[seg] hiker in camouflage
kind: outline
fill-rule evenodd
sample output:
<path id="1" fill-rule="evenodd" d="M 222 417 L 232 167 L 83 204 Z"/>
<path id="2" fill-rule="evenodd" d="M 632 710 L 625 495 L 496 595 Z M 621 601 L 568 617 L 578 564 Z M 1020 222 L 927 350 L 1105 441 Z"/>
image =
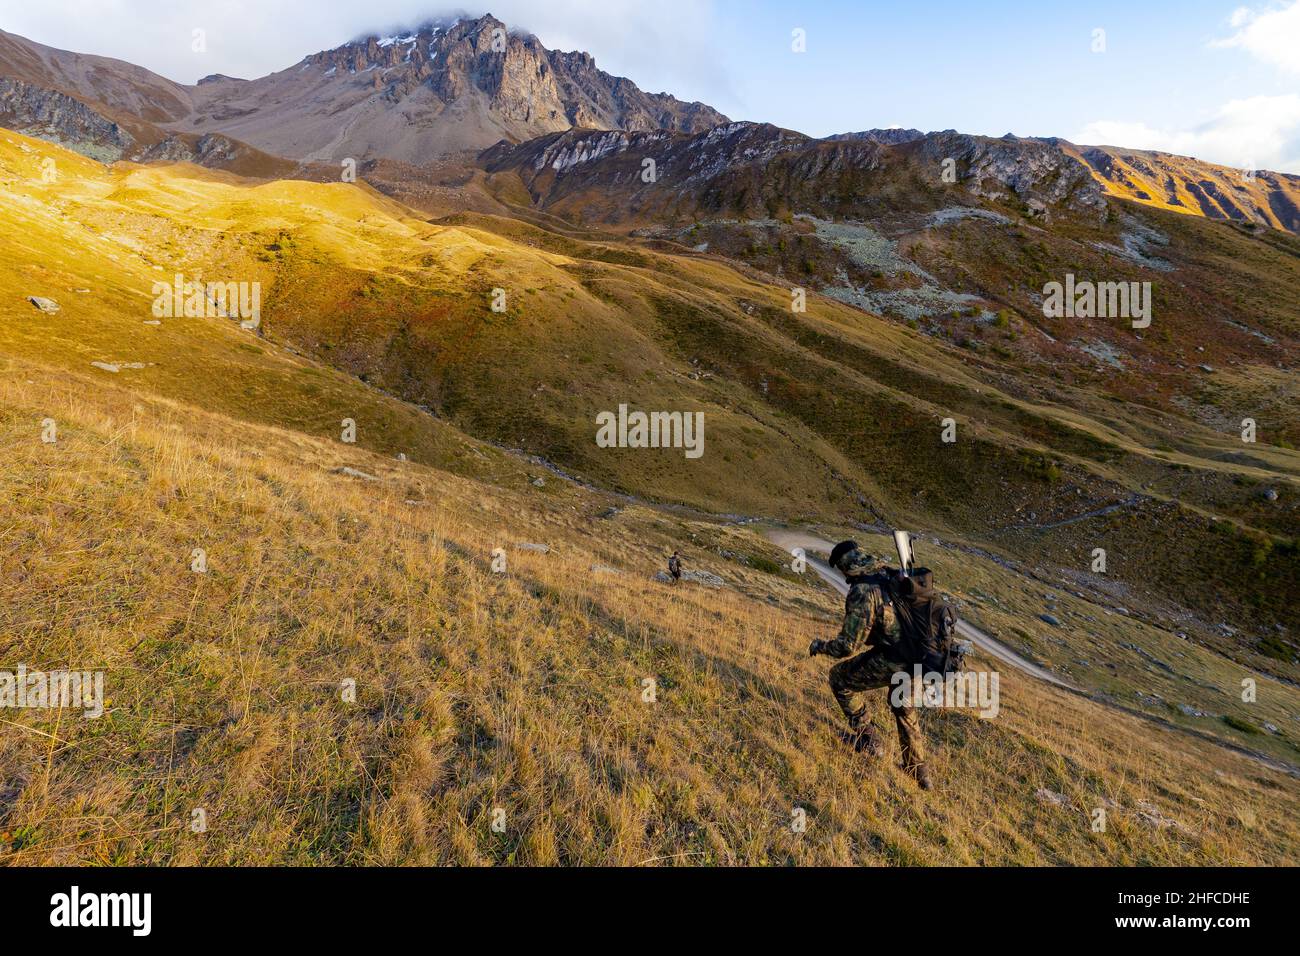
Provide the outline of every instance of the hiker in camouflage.
<path id="1" fill-rule="evenodd" d="M 859 548 L 855 541 L 844 541 L 834 547 L 830 564 L 843 574 L 850 587 L 846 601 L 844 622 L 839 635 L 831 641 L 814 640 L 809 649 L 810 656 L 825 655 L 841 660 L 830 671 L 829 679 L 832 690 L 849 723 L 849 738 L 857 750 L 878 757 L 883 751 L 882 742 L 867 716 L 866 691 L 890 687 L 895 674 L 906 666 L 891 653 L 894 616 L 888 597 L 889 581 L 885 564 Z M 902 767 L 923 789 L 930 790 L 931 782 L 925 764 L 925 751 L 917 710 L 907 702 L 896 706 L 890 705 L 895 718 L 902 752 Z M 867 650 L 856 654 L 865 645 Z"/>

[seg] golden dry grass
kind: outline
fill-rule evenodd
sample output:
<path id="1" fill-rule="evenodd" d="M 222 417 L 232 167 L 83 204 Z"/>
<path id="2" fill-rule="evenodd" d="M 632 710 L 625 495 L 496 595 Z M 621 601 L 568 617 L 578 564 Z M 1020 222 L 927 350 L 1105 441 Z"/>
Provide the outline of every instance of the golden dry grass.
<path id="1" fill-rule="evenodd" d="M 0 321 L 0 666 L 105 668 L 112 705 L 102 721 L 38 711 L 0 712 L 0 857 L 9 863 L 1248 863 L 1295 862 L 1296 782 L 1243 757 L 1006 673 L 1001 718 L 929 715 L 940 791 L 922 799 L 888 763 L 870 767 L 840 746 L 824 666 L 803 656 L 808 640 L 832 629 L 839 599 L 815 582 L 763 572 L 727 554 L 782 558 L 750 528 L 627 503 L 550 477 L 543 489 L 528 484 L 536 469 L 349 375 L 215 318 L 143 326 L 153 278 L 234 269 L 286 294 L 273 314 L 285 330 L 300 310 L 309 333 L 347 338 L 313 297 L 340 270 L 368 276 L 358 329 L 392 320 L 395 304 L 445 334 L 511 341 L 539 364 L 524 371 L 504 349 L 456 352 L 491 367 L 464 395 L 484 433 L 536 406 L 550 415 L 523 424 L 553 437 L 586 425 L 590 407 L 613 407 L 626 381 L 669 408 L 710 402 L 710 470 L 696 475 L 625 451 L 591 463 L 601 479 L 689 502 L 826 514 L 850 500 L 828 466 L 871 487 L 895 461 L 860 465 L 838 418 L 813 416 L 796 380 L 772 378 L 790 402 L 756 403 L 750 391 L 762 369 L 799 369 L 855 394 L 935 412 L 934 380 L 969 402 L 971 431 L 1000 443 L 1037 414 L 1032 441 L 1111 442 L 1133 461 L 1145 453 L 1127 423 L 988 395 L 981 373 L 907 331 L 834 305 L 791 345 L 771 317 L 784 294 L 717 264 L 656 257 L 480 228 L 434 226 L 364 189 L 301 183 L 258 186 L 193 168 L 100 167 L 43 143 L 0 135 L 1 210 Z M 1031 623 L 1042 596 L 989 562 L 951 553 L 937 566 L 980 624 L 1064 672 L 1081 650 L 1094 662 L 1078 679 L 1127 699 L 1139 688 L 1222 708 L 1218 692 L 1150 674 L 1118 645 L 1134 639 L 1214 688 L 1234 682 L 1239 665 L 1128 620 L 1058 636 Z M 462 291 L 506 265 L 525 286 L 523 305 L 495 327 L 478 316 L 422 316 L 412 299 Z M 667 552 L 690 541 L 690 562 L 722 574 L 727 590 L 666 589 L 649 580 Z M 688 378 L 686 358 L 698 347 L 747 362 L 730 381 Z M 1185 460 L 1200 469 L 1252 473 L 1256 465 L 1210 462 L 1220 440 L 1200 433 Z M 1295 692 L 1272 683 L 1259 712 L 1281 723 L 1295 712 Z M 89 369 L 92 359 L 152 362 L 115 376 Z M 27 306 L 26 294 L 52 294 L 64 308 L 50 317 Z M 1114 800 L 1106 834 L 1091 833 L 1089 811 Z M 1151 477 L 1077 459 L 1117 483 Z M 39 183 L 40 159 L 59 156 L 59 183 Z M 337 442 L 342 417 L 360 422 L 358 446 Z M 541 383 L 544 402 L 501 400 Z M 493 548 L 508 549 L 509 573 L 491 573 Z M 194 808 L 209 811 L 208 833 L 187 829 Z M 193 548 L 208 551 L 208 574 L 189 571 Z M 380 477 L 372 483 L 333 473 L 344 464 Z M 58 444 L 39 441 L 44 418 L 58 421 Z M 808 832 L 790 831 L 793 808 L 807 809 Z M 1143 823 L 1143 802 L 1178 825 Z M 1066 795 L 1066 806 L 1040 803 L 1039 787 Z M 1065 596 L 1062 607 L 1083 616 L 1096 608 Z M 345 679 L 357 681 L 356 704 L 340 699 Z M 642 702 L 644 679 L 657 681 L 657 702 Z M 1290 736 L 1264 742 L 1285 758 Z M 505 811 L 505 833 L 490 829 L 495 809 Z M 516 545 L 544 541 L 546 555 Z"/>
<path id="2" fill-rule="evenodd" d="M 568 487 L 511 492 L 333 442 L 202 412 L 47 368 L 11 360 L 0 375 L 0 441 L 6 464 L 0 484 L 0 663 L 106 669 L 109 711 L 101 721 L 36 710 L 0 713 L 0 860 L 11 863 L 376 864 L 1247 864 L 1296 862 L 1296 782 L 1234 753 L 1178 736 L 1011 674 L 1003 674 L 1002 715 L 991 722 L 956 713 L 926 714 L 939 790 L 921 797 L 889 761 L 871 766 L 839 744 L 822 663 L 804 657 L 807 640 L 829 628 L 837 600 L 816 585 L 697 559 L 736 585 L 723 591 L 663 587 L 648 579 L 667 547 L 709 527 L 636 507 L 600 520 L 610 498 Z M 1092 833 L 1089 813 L 1113 800 L 1106 833 Z M 60 423 L 57 445 L 38 440 L 44 417 Z M 189 571 L 192 548 L 208 550 L 208 574 Z M 332 473 L 347 464 L 380 477 L 373 483 Z M 1046 805 L 1034 796 L 1040 786 L 1065 795 L 1065 806 Z M 491 573 L 491 550 L 508 549 L 507 574 Z M 207 833 L 187 829 L 193 808 L 208 810 Z M 1143 802 L 1177 825 L 1143 823 Z M 808 812 L 806 833 L 789 828 L 796 806 Z M 341 700 L 340 681 L 356 680 L 356 704 Z M 546 542 L 548 555 L 518 549 L 519 542 Z M 656 681 L 657 701 L 643 702 L 644 679 Z M 494 810 L 504 810 L 505 833 L 491 830 Z M 623 574 L 592 573 L 593 564 L 613 565 Z"/>

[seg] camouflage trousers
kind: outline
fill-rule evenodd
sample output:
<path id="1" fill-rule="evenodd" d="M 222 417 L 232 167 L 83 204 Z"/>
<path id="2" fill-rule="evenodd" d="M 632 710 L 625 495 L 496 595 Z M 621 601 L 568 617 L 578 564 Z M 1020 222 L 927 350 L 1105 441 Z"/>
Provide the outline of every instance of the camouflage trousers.
<path id="1" fill-rule="evenodd" d="M 830 686 L 853 731 L 861 731 L 870 726 L 864 692 L 880 688 L 891 689 L 892 677 L 904 667 L 888 660 L 877 647 L 845 660 L 832 667 L 829 673 Z M 926 757 L 924 742 L 920 727 L 919 712 L 909 703 L 896 707 L 891 703 L 890 708 L 894 715 L 901 747 L 903 767 L 909 768 L 922 764 Z"/>

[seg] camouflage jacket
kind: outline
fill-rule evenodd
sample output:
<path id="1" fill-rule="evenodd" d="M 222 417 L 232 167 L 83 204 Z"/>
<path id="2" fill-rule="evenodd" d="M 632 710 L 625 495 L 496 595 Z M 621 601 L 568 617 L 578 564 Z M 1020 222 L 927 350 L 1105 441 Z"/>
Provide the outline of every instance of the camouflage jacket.
<path id="1" fill-rule="evenodd" d="M 868 645 L 881 646 L 891 643 L 891 632 L 894 628 L 894 615 L 887 594 L 887 578 L 874 559 L 860 551 L 854 551 L 847 558 L 846 577 L 850 586 L 846 600 L 844 622 L 837 637 L 822 644 L 821 652 L 835 658 L 847 657 Z"/>

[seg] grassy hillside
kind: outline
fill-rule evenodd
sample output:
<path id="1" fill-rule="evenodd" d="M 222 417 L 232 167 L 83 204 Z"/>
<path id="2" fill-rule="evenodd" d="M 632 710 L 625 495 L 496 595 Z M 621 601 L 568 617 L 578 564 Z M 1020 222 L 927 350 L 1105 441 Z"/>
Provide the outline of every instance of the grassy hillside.
<path id="1" fill-rule="evenodd" d="M 609 496 L 568 486 L 510 491 L 300 433 L 185 407 L 109 382 L 8 358 L 0 369 L 0 443 L 6 451 L 0 548 L 0 660 L 105 669 L 109 712 L 98 722 L 68 712 L 6 711 L 0 742 L 0 861 L 12 864 L 420 863 L 825 864 L 1295 864 L 1297 797 L 1294 781 L 1248 758 L 1006 672 L 996 720 L 947 711 L 925 715 L 940 788 L 922 798 L 890 761 L 870 766 L 839 742 L 823 662 L 806 659 L 807 640 L 831 631 L 838 598 L 816 582 L 774 569 L 778 554 L 752 529 L 629 506 L 611 516 Z M 985 627 L 1000 624 L 993 603 L 1031 600 L 986 561 L 967 558 L 940 567 L 956 594 L 989 604 Z M 665 587 L 649 579 L 667 550 L 687 541 L 688 566 L 718 572 L 725 588 Z M 208 573 L 190 572 L 192 548 L 208 550 Z M 40 422 L 59 422 L 59 442 L 41 443 Z M 344 463 L 376 476 L 375 482 L 334 473 Z M 189 831 L 195 807 L 207 811 L 207 832 Z M 491 552 L 506 549 L 506 573 L 492 573 Z M 1092 812 L 1107 807 L 1106 832 L 1092 832 Z M 808 815 L 805 833 L 790 830 L 796 807 Z M 342 700 L 341 682 L 356 681 L 356 703 Z M 655 681 L 655 702 L 643 701 L 645 679 Z"/>
<path id="2" fill-rule="evenodd" d="M 1162 645 L 1179 634 L 1223 666 L 1295 681 L 1300 511 L 1297 452 L 1263 439 L 1245 452 L 1238 436 L 1154 406 L 1117 401 L 1103 389 L 1041 376 L 1014 357 L 968 348 L 814 294 L 804 315 L 790 311 L 790 291 L 765 274 L 706 255 L 548 230 L 511 220 L 469 214 L 433 222 L 363 186 L 293 182 L 258 183 L 188 166 L 106 166 L 14 134 L 0 134 L 0 253 L 0 352 L 11 359 L 225 417 L 245 430 L 271 426 L 354 453 L 431 466 L 545 500 L 566 494 L 546 463 L 505 454 L 499 445 L 521 450 L 612 491 L 713 512 L 849 525 L 876 520 L 925 530 L 992 555 L 1151 626 L 1140 646 Z M 623 403 L 649 410 L 702 410 L 706 416 L 706 455 L 689 461 L 680 450 L 602 450 L 594 443 L 595 415 Z M 263 283 L 262 323 L 257 334 L 224 317 L 153 320 L 151 286 L 175 275 Z M 1238 366 L 1224 371 L 1250 393 L 1263 372 Z M 61 309 L 52 315 L 32 307 L 27 296 L 52 297 Z M 339 444 L 343 419 L 357 423 L 356 446 Z M 944 418 L 957 421 L 958 442 L 939 441 Z M 1108 551 L 1107 574 L 1091 573 L 1092 552 Z M 43 159 L 56 159 L 57 180 L 42 181 Z M 505 291 L 506 312 L 490 309 L 494 289 Z M 1289 746 L 1272 734 L 1254 749 Z M 1290 381 L 1279 371 L 1280 408 Z"/>

